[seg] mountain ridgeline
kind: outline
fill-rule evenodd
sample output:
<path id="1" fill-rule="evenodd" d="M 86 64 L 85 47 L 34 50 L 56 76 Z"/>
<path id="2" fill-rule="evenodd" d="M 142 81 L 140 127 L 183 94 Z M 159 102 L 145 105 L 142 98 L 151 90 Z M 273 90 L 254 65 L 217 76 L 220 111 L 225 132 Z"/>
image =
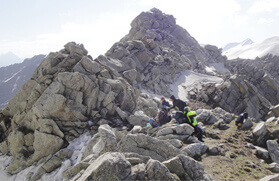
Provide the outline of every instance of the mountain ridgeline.
<path id="1" fill-rule="evenodd" d="M 226 172 L 218 174 L 210 169 L 210 162 L 220 167 L 235 162 L 230 160 L 242 155 L 252 158 L 250 150 L 242 143 L 244 138 L 258 147 L 257 156 L 268 163 L 273 162 L 278 165 L 279 146 L 275 140 L 279 139 L 278 128 L 269 130 L 264 122 L 259 123 L 254 129 L 254 124 L 261 121 L 278 122 L 279 112 L 278 56 L 269 55 L 253 60 L 234 59 L 229 61 L 216 46 L 207 45 L 203 48 L 186 30 L 176 24 L 175 18 L 154 8 L 147 12 L 143 12 L 132 21 L 129 33 L 109 49 L 106 54 L 93 59 L 82 44 L 68 42 L 61 51 L 49 53 L 36 69 L 31 77 L 0 112 L 0 152 L 13 158 L 5 171 L 15 176 L 29 166 L 37 166 L 36 171 L 26 174 L 26 180 L 37 180 L 49 173 L 55 172 L 66 180 L 206 180 L 223 179 L 219 175 L 227 177 Z M 205 76 L 217 76 L 225 81 L 217 85 L 210 83 L 194 88 L 187 96 L 193 110 L 197 112 L 197 120 L 204 130 L 205 143 L 200 142 L 192 136 L 194 129 L 186 123 L 178 125 L 174 119 L 165 125 L 155 128 L 145 127 L 150 117 L 156 117 L 161 106 L 159 99 L 141 91 L 145 91 L 162 96 L 171 96 L 170 85 L 183 70 L 191 70 Z M 89 132 L 92 137 L 80 156 L 67 146 L 75 139 Z M 273 173 L 264 166 L 257 166 L 250 175 L 237 173 L 229 177 L 236 180 L 259 178 Z M 234 124 L 235 114 L 248 112 L 250 118 L 245 122 L 240 130 L 236 130 Z M 224 65 L 229 71 L 223 75 L 218 71 L 207 71 L 211 65 Z M 236 149 L 238 145 L 231 145 L 238 142 L 241 148 L 246 150 L 232 153 L 231 149 Z M 244 135 L 237 140 L 230 138 L 237 133 Z M 68 160 L 66 169 L 61 165 L 64 160 Z M 206 164 L 200 159 L 209 159 L 216 156 Z M 14 74 L 3 81 L 12 80 Z M 258 152 L 263 149 L 267 150 L 262 155 Z M 225 158 L 230 161 L 223 164 Z M 78 157 L 77 163 L 72 161 Z"/>
<path id="2" fill-rule="evenodd" d="M 29 59 L 25 59 L 22 63 L 19 63 L 0 68 L 0 76 L 1 74 L 0 81 L 0 108 L 4 108 L 12 97 L 16 94 L 24 83 L 31 77 L 34 72 L 34 71 L 42 61 L 44 59 L 45 55 L 38 55 Z"/>

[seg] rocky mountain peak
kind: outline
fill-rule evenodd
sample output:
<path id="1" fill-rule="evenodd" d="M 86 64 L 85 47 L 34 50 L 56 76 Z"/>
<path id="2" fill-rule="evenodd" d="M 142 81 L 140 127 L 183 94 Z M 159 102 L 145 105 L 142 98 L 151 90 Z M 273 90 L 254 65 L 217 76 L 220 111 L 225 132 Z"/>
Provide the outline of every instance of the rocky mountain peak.
<path id="1" fill-rule="evenodd" d="M 194 70 L 205 74 L 205 68 L 209 62 L 222 62 L 227 59 L 221 55 L 221 50 L 214 46 L 206 46 L 206 48 L 201 47 L 195 39 L 184 29 L 178 25 L 177 25 L 173 16 L 165 14 L 155 8 L 147 12 L 143 12 L 132 21 L 131 25 L 131 29 L 128 34 L 121 41 L 114 44 L 106 54 L 106 56 L 101 57 L 103 63 L 114 68 L 121 74 L 131 82 L 138 86 L 152 91 L 159 94 L 168 95 L 170 94 L 168 84 L 174 81 L 175 76 L 183 70 L 188 69 Z"/>
<path id="2" fill-rule="evenodd" d="M 225 63 L 226 58 L 221 55 L 221 50 L 212 45 L 206 45 L 203 49 L 186 30 L 177 25 L 173 16 L 164 14 L 156 8 L 142 13 L 131 23 L 131 30 L 125 37 L 111 47 L 106 54 L 93 59 L 81 43 L 68 42 L 61 51 L 49 53 L 28 80 L 0 113 L 0 152 L 6 155 L 11 155 L 12 160 L 5 170 L 11 174 L 16 174 L 31 166 L 37 166 L 36 171 L 27 173 L 26 180 L 38 180 L 46 173 L 52 172 L 57 168 L 61 169 L 55 173 L 67 180 L 103 180 L 107 179 L 136 180 L 214 180 L 205 170 L 206 168 L 219 179 L 230 178 L 224 170 L 218 174 L 214 168 L 235 168 L 231 171 L 239 181 L 248 172 L 253 172 L 247 179 L 260 178 L 252 175 L 261 173 L 260 177 L 270 173 L 264 166 L 257 166 L 254 162 L 259 161 L 246 146 L 248 140 L 259 148 L 256 153 L 268 162 L 272 160 L 278 164 L 279 147 L 275 140 L 279 138 L 278 129 L 270 131 L 265 123 L 259 123 L 250 135 L 256 119 L 264 119 L 269 115 L 271 124 L 278 124 L 279 106 L 272 106 L 278 103 L 278 83 L 273 77 L 278 77 L 278 68 L 274 64 L 278 62 L 278 57 L 269 56 L 252 64 L 249 60 L 237 60 Z M 205 86 L 193 81 L 194 88 L 190 90 L 191 102 L 191 109 L 197 112 L 196 120 L 204 131 L 205 143 L 200 142 L 193 137 L 194 128 L 186 123 L 180 124 L 170 115 L 175 109 L 168 113 L 171 121 L 154 128 L 146 125 L 151 118 L 155 118 L 162 105 L 158 98 L 142 92 L 148 90 L 159 95 L 170 95 L 170 84 L 174 82 L 177 75 L 186 70 L 190 74 L 194 71 L 207 82 L 206 68 L 212 63 L 227 65 L 228 75 L 217 75 L 226 80 L 216 85 L 213 81 Z M 234 112 L 248 112 L 250 118 L 246 120 L 241 127 L 236 128 Z M 78 142 L 79 152 L 68 146 L 85 135 L 91 138 L 86 142 Z M 240 157 L 241 170 L 233 166 L 234 160 Z M 207 161 L 205 167 L 199 161 L 205 157 Z M 247 164 L 246 157 L 254 161 Z M 259 153 L 262 147 L 269 149 Z M 260 70 L 261 61 L 266 61 Z M 254 172 L 251 167 L 260 168 Z M 61 167 L 63 160 L 68 162 Z"/>

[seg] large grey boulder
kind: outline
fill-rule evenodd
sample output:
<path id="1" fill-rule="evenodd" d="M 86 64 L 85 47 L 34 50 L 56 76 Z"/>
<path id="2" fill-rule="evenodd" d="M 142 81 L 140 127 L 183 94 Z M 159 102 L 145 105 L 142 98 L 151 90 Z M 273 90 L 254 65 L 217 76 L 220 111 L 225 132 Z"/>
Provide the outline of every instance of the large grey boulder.
<path id="1" fill-rule="evenodd" d="M 122 153 L 114 152 L 109 152 L 102 155 L 92 162 L 91 164 L 77 180 L 77 181 L 90 180 L 123 180 L 131 174 L 131 164 L 126 160 L 124 155 Z"/>
<path id="2" fill-rule="evenodd" d="M 180 150 L 171 145 L 168 141 L 163 140 L 159 140 L 155 138 L 142 134 L 136 134 L 138 135 L 133 134 L 129 134 L 124 136 L 118 144 L 119 151 L 122 152 L 132 152 L 140 154 L 145 156 L 149 156 L 153 159 L 160 161 L 164 161 L 173 157 L 179 154 L 183 154 L 187 155 L 186 152 Z"/>
<path id="3" fill-rule="evenodd" d="M 180 180 L 172 175 L 167 167 L 163 164 L 156 160 L 151 159 L 147 162 L 145 170 L 146 172 L 147 180 L 163 180 L 176 181 Z"/>
<path id="4" fill-rule="evenodd" d="M 269 154 L 273 162 L 275 162 L 279 164 L 279 147 L 278 143 L 274 140 L 268 140 L 267 142 L 267 146 Z"/>
<path id="5" fill-rule="evenodd" d="M 259 180 L 260 181 L 277 181 L 279 178 L 279 174 L 275 174 L 277 175 L 269 175 Z"/>
<path id="6" fill-rule="evenodd" d="M 93 136 L 93 137 L 88 143 L 82 155 L 82 159 L 83 159 L 92 154 L 96 157 L 97 157 L 105 152 L 112 152 L 117 151 L 117 145 L 116 136 L 114 131 L 109 125 L 105 124 L 103 125 L 101 125 L 98 129 L 98 133 Z"/>
<path id="7" fill-rule="evenodd" d="M 63 139 L 57 136 L 40 132 L 36 130 L 34 134 L 34 144 L 33 146 L 35 151 L 33 157 L 33 161 L 36 161 L 43 157 L 47 156 L 54 153 L 58 151 L 62 148 L 64 142 Z"/>
<path id="8" fill-rule="evenodd" d="M 181 180 L 193 180 L 197 181 L 200 180 L 204 180 L 208 181 L 213 180 L 210 175 L 208 175 L 205 171 L 204 173 L 204 169 L 203 165 L 198 162 L 192 158 L 184 155 L 177 155 L 177 156 L 169 160 L 163 162 L 164 165 L 169 169 L 171 173 L 175 173 L 180 179 Z"/>
<path id="9" fill-rule="evenodd" d="M 187 146 L 183 149 L 186 152 L 190 154 L 188 155 L 194 158 L 198 156 L 199 157 L 206 153 L 208 151 L 209 147 L 203 143 L 193 143 Z"/>
<path id="10" fill-rule="evenodd" d="M 263 147 L 266 147 L 266 142 L 269 136 L 269 132 L 264 122 L 261 122 L 257 124 L 255 128 L 254 128 L 252 132 L 253 134 L 253 141 L 254 141 L 256 145 Z"/>

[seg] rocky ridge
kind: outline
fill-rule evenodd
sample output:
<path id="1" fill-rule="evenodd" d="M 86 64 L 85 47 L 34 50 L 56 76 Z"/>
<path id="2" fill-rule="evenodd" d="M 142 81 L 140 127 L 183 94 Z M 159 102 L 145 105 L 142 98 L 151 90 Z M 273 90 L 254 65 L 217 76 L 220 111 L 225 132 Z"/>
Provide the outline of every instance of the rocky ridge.
<path id="1" fill-rule="evenodd" d="M 174 78 L 176 74 L 185 69 L 190 69 L 206 74 L 206 66 L 213 62 L 224 63 L 225 57 L 221 56 L 220 51 L 217 47 L 208 45 L 203 48 L 183 29 L 175 24 L 175 20 L 172 16 L 167 15 L 156 9 L 139 15 L 131 24 L 132 28 L 129 34 L 113 46 L 106 54 L 93 59 L 82 45 L 74 42 L 67 43 L 61 51 L 50 53 L 39 66 L 33 75 L 0 113 L 1 124 L 0 149 L 2 154 L 11 155 L 13 160 L 6 170 L 9 174 L 15 174 L 32 165 L 40 166 L 35 173 L 31 172 L 26 176 L 26 180 L 38 180 L 45 174 L 60 168 L 63 160 L 70 160 L 73 156 L 73 152 L 67 148 L 68 143 L 88 132 L 93 136 L 82 153 L 81 159 L 76 163 L 70 162 L 69 167 L 63 171 L 63 179 L 68 180 L 98 180 L 107 179 L 130 180 L 212 180 L 220 177 L 201 160 L 209 159 L 209 163 L 214 163 L 219 166 L 216 161 L 227 159 L 232 163 L 249 149 L 257 150 L 252 154 L 246 154 L 246 157 L 255 156 L 255 160 L 263 159 L 265 163 L 271 163 L 269 169 L 259 163 L 248 163 L 252 166 L 257 165 L 259 169 L 249 170 L 260 175 L 250 175 L 246 178 L 258 179 L 270 174 L 278 171 L 278 120 L 276 112 L 278 106 L 270 107 L 277 100 L 270 101 L 275 97 L 265 98 L 270 93 L 262 93 L 252 84 L 253 78 L 249 71 L 243 73 L 246 77 L 244 81 L 237 77 L 241 75 L 240 67 L 234 70 L 233 61 L 230 70 L 239 73 L 218 86 L 211 85 L 205 90 L 192 90 L 199 95 L 191 103 L 192 108 L 197 111 L 197 120 L 205 133 L 205 143 L 201 143 L 191 136 L 193 128 L 187 124 L 177 125 L 174 119 L 166 125 L 156 128 L 150 128 L 145 126 L 150 117 L 156 117 L 161 103 L 155 98 L 141 92 L 138 88 L 144 88 L 158 94 L 169 95 L 168 85 Z M 238 131 L 234 129 L 235 112 L 247 110 L 253 117 L 248 119 Z M 261 71 L 257 72 L 255 67 L 254 74 L 259 73 L 258 79 L 262 82 L 256 86 L 263 86 L 269 82 L 264 79 Z M 234 174 L 230 179 L 243 179 L 244 175 Z M 232 150 L 239 146 L 244 149 L 248 141 L 250 145 L 243 151 Z M 272 75 L 276 74 L 276 69 L 270 65 L 265 68 L 274 70 Z M 265 120 L 256 125 L 253 118 Z M 270 119 L 264 119 L 271 109 L 274 114 L 268 114 Z M 245 141 L 237 137 L 238 133 L 242 135 Z M 204 100 L 208 105 L 199 101 Z"/>
<path id="2" fill-rule="evenodd" d="M 32 75 L 34 71 L 41 62 L 45 56 L 46 55 L 37 55 L 29 59 L 26 59 L 21 63 L 14 64 L 6 67 L 1 67 L 0 70 L 0 76 L 1 74 L 0 83 L 0 107 L 1 109 L 5 107 L 8 103 L 11 98 L 18 92 L 21 87 Z"/>

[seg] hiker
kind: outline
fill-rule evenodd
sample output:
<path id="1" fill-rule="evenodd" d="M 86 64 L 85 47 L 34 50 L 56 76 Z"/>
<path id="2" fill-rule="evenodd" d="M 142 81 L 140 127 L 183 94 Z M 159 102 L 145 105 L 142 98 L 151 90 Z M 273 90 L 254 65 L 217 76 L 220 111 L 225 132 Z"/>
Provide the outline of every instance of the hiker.
<path id="1" fill-rule="evenodd" d="M 166 101 L 164 97 L 161 97 L 162 104 L 162 108 L 164 106 L 171 107 L 168 101 Z"/>
<path id="2" fill-rule="evenodd" d="M 235 122 L 235 124 L 239 129 L 241 127 L 244 121 L 244 120 L 248 118 L 248 113 L 246 112 L 242 113 L 241 113 L 238 117 Z"/>
<path id="3" fill-rule="evenodd" d="M 194 111 L 190 111 L 190 107 L 185 107 L 184 110 L 184 114 L 188 123 L 189 124 L 194 128 L 194 132 L 191 135 L 191 136 L 196 135 L 196 137 L 197 137 L 199 141 L 204 142 L 202 139 L 203 133 L 202 129 L 200 127 L 197 123 L 196 118 L 196 112 Z"/>
<path id="4" fill-rule="evenodd" d="M 169 109 L 168 107 L 164 105 L 158 114 L 158 121 L 160 125 L 160 126 L 167 123 L 171 120 L 171 116 L 168 116 L 168 109 Z"/>
<path id="5" fill-rule="evenodd" d="M 186 123 L 186 119 L 184 113 L 182 111 L 178 111 L 176 112 L 174 117 L 178 124 L 181 124 Z"/>
<path id="6" fill-rule="evenodd" d="M 179 111 L 184 111 L 184 109 L 187 105 L 188 107 L 187 103 L 179 99 L 178 98 L 177 100 L 173 94 L 170 98 L 171 99 L 169 100 L 173 102 L 173 106 L 170 108 L 173 108 L 178 107 Z"/>
<path id="7" fill-rule="evenodd" d="M 159 127 L 159 123 L 157 121 L 152 118 L 151 117 L 148 124 L 147 122 L 147 127 L 151 127 L 156 128 L 154 127 Z"/>

